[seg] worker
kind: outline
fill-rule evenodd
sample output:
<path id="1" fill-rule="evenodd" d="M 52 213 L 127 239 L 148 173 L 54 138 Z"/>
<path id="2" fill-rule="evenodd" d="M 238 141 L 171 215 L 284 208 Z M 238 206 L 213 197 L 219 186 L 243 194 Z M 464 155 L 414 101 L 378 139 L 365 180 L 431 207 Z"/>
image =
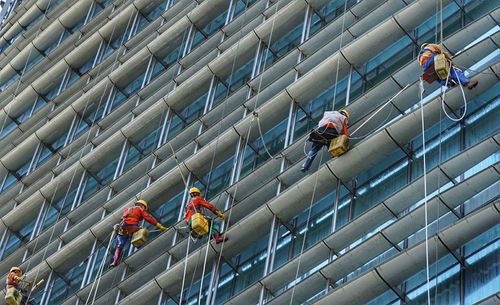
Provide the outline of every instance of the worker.
<path id="1" fill-rule="evenodd" d="M 113 261 L 110 265 L 110 267 L 114 267 L 118 265 L 121 254 L 123 249 L 127 243 L 130 243 L 133 234 L 140 229 L 139 223 L 144 219 L 151 224 L 157 227 L 160 231 L 165 231 L 167 228 L 161 224 L 153 217 L 147 212 L 148 208 L 148 202 L 142 199 L 135 202 L 135 206 L 128 208 L 123 211 L 122 220 L 119 225 L 115 225 L 115 230 L 117 231 L 116 240 L 116 246 L 114 254 Z"/>
<path id="2" fill-rule="evenodd" d="M 308 153 L 305 161 L 301 168 L 302 173 L 308 171 L 315 157 L 323 146 L 329 146 L 331 140 L 342 134 L 348 136 L 348 130 L 347 128 L 349 116 L 349 112 L 344 109 L 337 111 L 325 111 L 322 118 L 318 124 L 318 128 L 313 130 L 310 135 L 308 141 L 312 141 L 312 146 Z"/>
<path id="3" fill-rule="evenodd" d="M 458 84 L 468 88 L 470 90 L 477 86 L 478 82 L 476 79 L 470 80 L 463 72 L 454 65 L 449 54 L 445 50 L 444 52 L 438 44 L 424 43 L 421 47 L 418 58 L 419 64 L 422 68 L 422 78 L 430 84 L 436 81 L 440 83 L 440 85 L 444 86 L 448 85 L 452 87 Z M 434 57 L 439 54 L 444 54 L 446 58 L 450 63 L 450 71 L 449 75 L 448 80 L 439 78 L 434 69 Z"/>
<path id="4" fill-rule="evenodd" d="M 201 195 L 201 191 L 195 187 L 189 189 L 189 194 L 191 198 L 187 206 L 185 216 L 185 221 L 191 226 L 191 217 L 196 213 L 201 213 L 203 216 L 202 208 L 205 208 L 209 210 L 222 220 L 225 220 L 224 214 L 213 205 L 209 202 L 204 199 Z M 219 232 L 219 224 L 215 222 L 211 219 L 205 216 L 204 216 L 208 221 L 208 225 L 210 232 L 210 234 L 217 244 L 221 243 L 227 240 L 223 233 Z M 197 236 L 196 232 L 192 232 L 192 235 L 200 238 L 203 236 Z"/>
<path id="5" fill-rule="evenodd" d="M 18 267 L 12 267 L 6 279 L 6 286 L 7 292 L 5 297 L 7 304 L 30 305 L 35 305 L 32 300 L 28 300 L 27 294 L 28 296 L 27 290 L 30 289 L 31 283 L 28 281 L 23 280 L 23 274 L 22 270 Z M 25 287 L 20 286 L 21 282 L 25 282 Z M 14 296 L 13 300 L 10 296 Z"/>

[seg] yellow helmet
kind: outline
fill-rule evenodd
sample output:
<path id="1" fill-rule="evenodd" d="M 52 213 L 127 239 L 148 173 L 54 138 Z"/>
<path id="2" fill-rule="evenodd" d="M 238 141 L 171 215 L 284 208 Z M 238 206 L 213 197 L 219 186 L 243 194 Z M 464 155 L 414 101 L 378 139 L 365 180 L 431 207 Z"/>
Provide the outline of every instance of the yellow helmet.
<path id="1" fill-rule="evenodd" d="M 138 200 L 135 203 L 135 205 L 139 205 L 139 204 L 143 205 L 146 210 L 148 210 L 148 205 L 147 201 L 146 201 L 142 199 Z"/>
<path id="2" fill-rule="evenodd" d="M 345 109 L 343 109 L 338 112 L 343 115 L 349 119 L 349 112 Z"/>
<path id="3" fill-rule="evenodd" d="M 194 187 L 193 187 L 189 189 L 189 194 L 192 194 L 197 193 L 201 194 L 201 192 L 198 188 Z"/>
<path id="4" fill-rule="evenodd" d="M 22 273 L 22 271 L 19 267 L 15 266 L 11 268 L 10 271 L 11 272 L 18 271 Z"/>

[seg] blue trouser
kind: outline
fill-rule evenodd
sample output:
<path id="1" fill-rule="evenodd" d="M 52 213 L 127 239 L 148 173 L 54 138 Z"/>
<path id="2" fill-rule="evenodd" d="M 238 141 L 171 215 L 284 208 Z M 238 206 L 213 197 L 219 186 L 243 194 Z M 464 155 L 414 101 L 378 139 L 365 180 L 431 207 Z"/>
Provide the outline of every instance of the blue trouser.
<path id="1" fill-rule="evenodd" d="M 303 170 L 307 171 L 310 167 L 316 156 L 323 146 L 328 146 L 332 139 L 338 136 L 338 131 L 334 128 L 328 128 L 325 126 L 319 128 L 315 131 L 317 134 L 322 135 L 324 139 L 317 141 L 312 134 L 308 140 L 312 142 L 312 146 L 307 155 L 307 158 L 302 166 Z"/>
<path id="2" fill-rule="evenodd" d="M 127 233 L 128 234 L 123 235 L 117 234 L 116 237 L 116 246 L 119 247 L 124 248 L 128 242 L 129 243 L 131 240 L 131 235 Z M 121 228 L 126 231 L 127 229 L 131 229 L 131 231 L 137 231 L 138 228 L 139 230 L 139 226 L 138 225 L 134 225 L 128 224 L 121 222 L 123 223 L 120 223 Z"/>
<path id="3" fill-rule="evenodd" d="M 451 85 L 455 85 L 460 83 L 463 87 L 463 85 L 467 85 L 470 81 L 468 77 L 464 75 L 463 71 L 453 66 L 452 66 L 450 70 L 450 75 L 447 84 L 446 79 L 442 80 L 438 77 L 436 77 L 437 82 L 439 82 L 441 86 Z M 422 71 L 424 72 L 430 67 L 434 65 L 434 56 L 437 54 L 433 54 L 424 64 L 422 67 Z"/>
<path id="4" fill-rule="evenodd" d="M 303 165 L 302 166 L 304 170 L 309 170 L 309 169 L 317 154 L 321 149 L 323 146 L 327 146 L 325 144 L 313 142 L 312 145 L 312 146 L 307 155 L 307 157 Z"/>

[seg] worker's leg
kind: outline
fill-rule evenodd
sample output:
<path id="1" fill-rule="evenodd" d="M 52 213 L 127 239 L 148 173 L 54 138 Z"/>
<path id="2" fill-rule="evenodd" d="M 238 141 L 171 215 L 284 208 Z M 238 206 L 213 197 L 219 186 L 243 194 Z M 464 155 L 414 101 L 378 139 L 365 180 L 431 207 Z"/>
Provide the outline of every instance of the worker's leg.
<path id="1" fill-rule="evenodd" d="M 304 172 L 308 170 L 310 170 L 309 169 L 317 154 L 323 146 L 323 144 L 313 142 L 312 145 L 312 146 L 307 155 L 307 157 L 303 165 L 301 170 Z"/>
<path id="2" fill-rule="evenodd" d="M 220 232 L 220 225 L 212 220 L 210 220 L 209 223 L 210 230 L 210 234 L 217 244 L 221 243 L 227 240 L 228 238 L 223 235 L 225 234 L 221 233 Z"/>
<path id="3" fill-rule="evenodd" d="M 116 267 L 119 263 L 119 262 L 123 249 L 128 242 L 130 242 L 131 237 L 129 236 L 131 235 L 117 235 L 116 238 L 116 246 L 114 254 L 112 264 L 111 262 L 110 267 Z"/>
<path id="4" fill-rule="evenodd" d="M 450 71 L 451 77 L 457 84 L 459 83 L 463 86 L 467 87 L 469 89 L 473 89 L 476 85 L 477 87 L 478 81 L 476 80 L 472 80 L 467 77 L 461 70 L 455 67 L 452 67 Z"/>

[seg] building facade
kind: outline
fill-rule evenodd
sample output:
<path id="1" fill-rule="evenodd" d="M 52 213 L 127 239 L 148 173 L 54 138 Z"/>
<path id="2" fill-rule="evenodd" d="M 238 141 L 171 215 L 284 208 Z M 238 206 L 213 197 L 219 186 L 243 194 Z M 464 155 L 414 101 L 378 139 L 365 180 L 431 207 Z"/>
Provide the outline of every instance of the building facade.
<path id="1" fill-rule="evenodd" d="M 38 305 L 269 304 L 497 304 L 500 300 L 500 166 L 499 29 L 500 0 L 38 0 L 18 1 L 0 31 L 0 272 L 4 278 L 11 266 L 21 266 L 31 279 L 45 279 L 46 285 L 32 294 Z M 112 227 L 120 221 L 121 211 L 141 198 L 148 200 L 151 214 L 170 229 L 151 233 L 147 244 L 139 249 L 127 248 L 119 266 L 109 269 Z M 423 42 L 440 42 L 453 56 L 455 64 L 480 82 L 477 88 L 463 91 L 457 86 L 445 92 L 435 84 L 425 84 L 421 95 L 417 57 Z M 333 159 L 324 148 L 307 174 L 299 171 L 309 145 L 308 134 L 326 110 L 346 108 L 350 113 L 350 152 Z M 226 214 L 222 226 L 229 239 L 221 244 L 191 239 L 183 216 L 190 186 L 200 187 L 204 196 Z"/>

